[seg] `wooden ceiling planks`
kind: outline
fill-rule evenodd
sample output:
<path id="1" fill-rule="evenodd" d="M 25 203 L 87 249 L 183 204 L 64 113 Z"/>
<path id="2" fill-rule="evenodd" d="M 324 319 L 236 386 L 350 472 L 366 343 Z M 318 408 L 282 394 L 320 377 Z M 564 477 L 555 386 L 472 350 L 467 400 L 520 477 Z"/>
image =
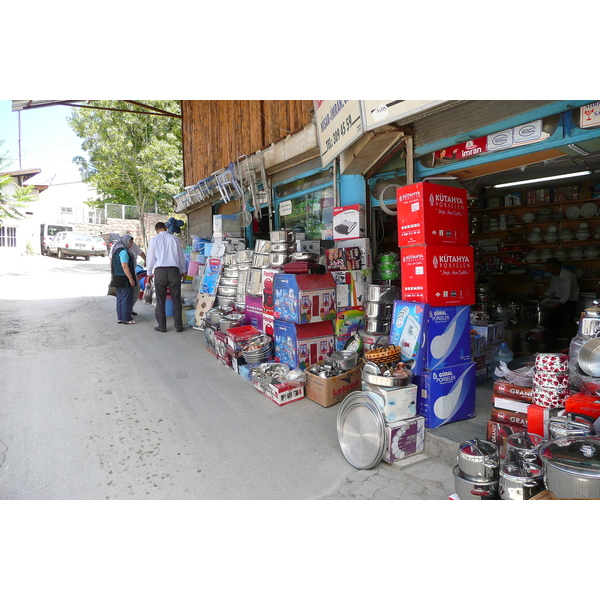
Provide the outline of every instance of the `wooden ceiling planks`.
<path id="1" fill-rule="evenodd" d="M 184 163 L 185 185 L 191 185 L 233 162 L 241 155 L 250 155 L 298 131 L 311 122 L 313 107 L 313 100 L 182 100 L 183 151 Z"/>

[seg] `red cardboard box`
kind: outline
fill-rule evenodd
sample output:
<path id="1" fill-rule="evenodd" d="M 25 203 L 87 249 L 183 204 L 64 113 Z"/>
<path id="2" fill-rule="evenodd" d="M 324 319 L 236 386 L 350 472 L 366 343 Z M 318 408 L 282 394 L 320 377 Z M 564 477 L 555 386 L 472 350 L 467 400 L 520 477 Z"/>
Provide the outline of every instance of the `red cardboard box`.
<path id="1" fill-rule="evenodd" d="M 528 418 L 527 432 L 539 435 L 547 439 L 549 438 L 549 431 L 548 427 L 550 418 L 558 415 L 564 408 L 545 408 L 535 404 L 530 404 L 527 412 Z"/>
<path id="2" fill-rule="evenodd" d="M 467 191 L 463 189 L 424 182 L 403 186 L 397 190 L 398 246 L 403 247 L 427 244 L 461 246 L 469 246 L 469 230 Z"/>
<path id="3" fill-rule="evenodd" d="M 517 399 L 510 397 L 497 394 L 494 394 L 492 400 L 493 407 L 496 408 L 526 415 L 531 404 L 530 402 L 523 399 Z"/>
<path id="4" fill-rule="evenodd" d="M 583 393 L 576 393 L 566 399 L 565 410 L 568 413 L 573 413 L 585 415 L 592 417 L 596 419 L 600 417 L 600 396 L 593 396 Z"/>
<path id="5" fill-rule="evenodd" d="M 499 449 L 499 454 L 501 459 L 504 459 L 506 455 L 506 439 L 514 433 L 521 431 L 526 431 L 526 427 L 516 425 L 501 423 L 489 419 L 487 429 L 487 441 L 494 443 Z"/>
<path id="6" fill-rule="evenodd" d="M 494 394 L 513 398 L 530 403 L 532 402 L 531 393 L 532 395 L 532 388 L 530 387 L 521 386 L 511 383 L 504 379 L 499 379 L 495 381 L 493 388 Z"/>
<path id="7" fill-rule="evenodd" d="M 237 327 L 229 328 L 226 334 L 226 342 L 232 349 L 237 350 L 242 349 L 241 344 L 246 341 L 261 334 L 260 330 L 250 324 Z"/>
<path id="8" fill-rule="evenodd" d="M 281 406 L 304 398 L 304 386 L 296 386 L 286 383 L 274 384 L 260 383 L 253 380 L 254 387 L 260 392 L 272 400 L 272 401 Z"/>
<path id="9" fill-rule="evenodd" d="M 527 427 L 528 418 L 526 413 L 515 412 L 513 411 L 501 409 L 496 407 L 492 407 L 491 416 L 491 420 L 505 424 Z"/>
<path id="10" fill-rule="evenodd" d="M 468 305 L 475 303 L 474 250 L 472 246 L 456 246 L 450 247 L 435 245 L 422 245 L 401 249 L 401 274 L 402 300 L 428 303 L 435 306 Z"/>

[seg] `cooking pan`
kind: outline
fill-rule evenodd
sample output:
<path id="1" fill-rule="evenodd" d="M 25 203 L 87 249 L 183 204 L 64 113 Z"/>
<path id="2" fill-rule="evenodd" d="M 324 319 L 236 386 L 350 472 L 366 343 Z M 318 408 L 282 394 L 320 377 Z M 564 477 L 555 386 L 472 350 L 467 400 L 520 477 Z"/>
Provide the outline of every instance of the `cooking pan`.
<path id="1" fill-rule="evenodd" d="M 595 377 L 600 377 L 600 338 L 593 338 L 587 342 L 582 346 L 578 356 L 579 367 L 588 375 Z"/>

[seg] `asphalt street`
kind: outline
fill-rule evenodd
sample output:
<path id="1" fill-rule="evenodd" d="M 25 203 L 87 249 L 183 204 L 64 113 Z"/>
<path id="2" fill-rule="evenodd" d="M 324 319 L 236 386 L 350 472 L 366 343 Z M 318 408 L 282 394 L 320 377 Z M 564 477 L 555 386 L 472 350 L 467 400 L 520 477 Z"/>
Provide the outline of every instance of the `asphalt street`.
<path id="1" fill-rule="evenodd" d="M 26 255 L 11 262 L 4 261 L 0 276 L 0 374 L 4 399 L 0 408 L 0 499 L 267 499 L 444 499 L 454 491 L 451 468 L 422 454 L 393 465 L 383 463 L 368 471 L 357 471 L 342 457 L 336 433 L 337 407 L 324 408 L 307 399 L 279 407 L 206 351 L 203 333 L 189 328 L 177 334 L 170 319 L 167 334 L 155 333 L 154 307 L 137 301 L 138 325 L 117 325 L 114 297 L 105 295 L 110 274 L 107 259 L 98 257 L 88 261 Z"/>

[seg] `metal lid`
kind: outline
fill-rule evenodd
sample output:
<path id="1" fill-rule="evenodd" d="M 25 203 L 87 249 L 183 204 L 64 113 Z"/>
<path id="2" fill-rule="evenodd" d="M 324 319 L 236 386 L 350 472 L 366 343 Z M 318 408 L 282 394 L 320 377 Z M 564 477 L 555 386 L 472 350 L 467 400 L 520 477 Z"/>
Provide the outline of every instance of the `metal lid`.
<path id="1" fill-rule="evenodd" d="M 592 437 L 570 436 L 546 442 L 539 447 L 539 455 L 545 466 L 550 465 L 569 473 L 587 477 L 600 478 L 600 437 Z"/>
<path id="2" fill-rule="evenodd" d="M 541 466 L 537 464 L 525 461 L 523 460 L 521 464 L 507 463 L 501 466 L 500 472 L 501 476 L 511 480 L 520 482 L 532 480 L 540 480 L 543 476 L 543 470 Z"/>
<path id="3" fill-rule="evenodd" d="M 343 401 L 337 416 L 337 425 L 338 439 L 343 455 L 350 464 L 358 469 L 370 469 L 379 463 L 383 457 L 386 439 L 385 430 L 385 417 L 375 394 L 361 391 L 357 391 L 349 394 Z"/>
<path id="4" fill-rule="evenodd" d="M 600 306 L 592 306 L 584 309 L 584 310 L 581 314 L 582 317 L 593 317 L 600 318 Z"/>

